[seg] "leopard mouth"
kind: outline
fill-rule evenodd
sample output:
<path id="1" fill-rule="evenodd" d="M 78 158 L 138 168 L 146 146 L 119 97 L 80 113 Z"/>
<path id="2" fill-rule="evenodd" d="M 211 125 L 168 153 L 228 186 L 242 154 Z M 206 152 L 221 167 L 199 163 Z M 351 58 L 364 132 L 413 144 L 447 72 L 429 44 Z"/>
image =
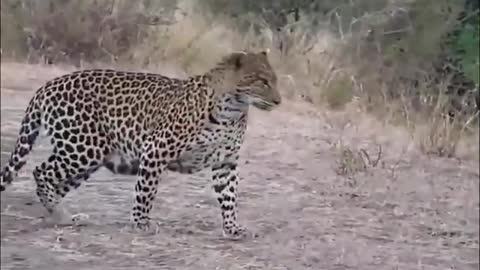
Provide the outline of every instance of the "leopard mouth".
<path id="1" fill-rule="evenodd" d="M 270 111 L 276 106 L 272 103 L 271 103 L 264 101 L 257 101 L 252 104 L 252 105 L 257 108 L 261 110 L 268 111 Z"/>

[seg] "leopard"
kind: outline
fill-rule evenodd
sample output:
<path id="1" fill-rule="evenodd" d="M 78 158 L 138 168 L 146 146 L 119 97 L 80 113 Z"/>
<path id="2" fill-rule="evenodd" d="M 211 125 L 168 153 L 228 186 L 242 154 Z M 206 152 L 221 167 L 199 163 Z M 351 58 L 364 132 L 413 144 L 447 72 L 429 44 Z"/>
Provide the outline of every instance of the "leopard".
<path id="1" fill-rule="evenodd" d="M 239 51 L 226 54 L 204 73 L 182 78 L 146 72 L 126 71 L 111 69 L 88 69 L 72 72 L 52 79 L 36 90 L 26 107 L 14 148 L 6 165 L 1 172 L 0 191 L 4 191 L 14 180 L 24 165 L 39 135 L 48 137 L 53 150 L 47 158 L 33 169 L 33 178 L 36 184 L 36 195 L 50 216 L 59 216 L 68 221 L 76 220 L 74 216 L 61 207 L 60 203 L 69 192 L 76 189 L 100 168 L 105 168 L 114 174 L 130 176 L 136 179 L 129 224 L 136 230 L 147 231 L 151 228 L 150 213 L 153 207 L 159 184 L 166 173 L 192 174 L 205 170 L 210 171 L 212 188 L 220 208 L 223 236 L 237 240 L 247 235 L 248 230 L 238 222 L 239 153 L 245 138 L 250 105 L 260 110 L 271 111 L 282 103 L 282 98 L 277 86 L 277 75 L 269 60 L 269 49 L 257 51 Z"/>

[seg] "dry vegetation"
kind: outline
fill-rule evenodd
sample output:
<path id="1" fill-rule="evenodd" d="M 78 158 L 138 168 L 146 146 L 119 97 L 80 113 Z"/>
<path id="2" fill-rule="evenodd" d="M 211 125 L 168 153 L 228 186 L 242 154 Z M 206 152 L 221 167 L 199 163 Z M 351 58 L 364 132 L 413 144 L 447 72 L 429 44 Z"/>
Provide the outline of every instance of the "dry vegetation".
<path id="1" fill-rule="evenodd" d="M 138 69 L 162 69 L 181 76 L 202 71 L 223 55 L 233 50 L 267 48 L 272 50 L 271 58 L 280 77 L 280 86 L 287 98 L 301 98 L 327 108 L 340 110 L 353 101 L 358 100 L 362 111 L 374 114 L 387 124 L 406 126 L 424 153 L 454 157 L 461 140 L 470 140 L 471 157 L 478 157 L 478 111 L 475 107 L 474 97 L 478 94 L 478 76 L 471 78 L 477 85 L 461 96 L 451 93 L 450 84 L 453 72 L 437 75 L 434 71 L 436 60 L 445 53 L 442 43 L 446 35 L 461 23 L 457 18 L 464 8 L 461 0 L 439 1 L 428 0 L 408 1 L 353 1 L 335 5 L 327 1 L 323 3 L 324 14 L 319 15 L 305 9 L 285 16 L 281 25 L 268 17 L 267 11 L 243 13 L 233 18 L 219 15 L 213 16 L 211 11 L 224 7 L 222 1 L 212 0 L 203 2 L 189 1 L 148 1 L 102 0 L 89 3 L 81 1 L 46 1 L 42 2 L 2 0 L 2 46 L 4 59 L 26 59 L 31 62 L 52 62 L 56 64 L 74 64 L 78 67 L 105 65 Z M 452 111 L 452 103 L 457 114 L 453 121 L 444 115 Z M 229 9 L 240 9 L 241 5 L 234 5 Z M 467 55 L 466 58 L 478 57 L 478 49 L 476 55 Z M 478 10 L 473 12 L 473 16 L 478 15 Z M 478 69 L 478 60 L 473 69 Z"/>
<path id="2" fill-rule="evenodd" d="M 149 70 L 182 77 L 203 71 L 225 54 L 234 50 L 270 48 L 270 58 L 279 76 L 279 86 L 287 102 L 281 113 L 295 127 L 296 132 L 284 126 L 278 128 L 289 140 L 285 147 L 296 148 L 296 153 L 276 149 L 278 155 L 314 158 L 321 151 L 332 160 L 322 159 L 324 164 L 285 162 L 283 174 L 296 176 L 291 190 L 308 189 L 307 184 L 320 185 L 314 179 L 322 174 L 347 190 L 345 199 L 366 203 L 371 200 L 382 212 L 390 200 L 395 201 L 395 213 L 385 219 L 405 218 L 404 226 L 419 218 L 412 212 L 420 212 L 433 235 L 469 228 L 454 242 L 460 253 L 468 248 L 467 253 L 478 250 L 478 221 L 478 201 L 478 194 L 470 193 L 478 187 L 478 166 L 474 165 L 474 172 L 464 169 L 479 162 L 479 114 L 474 101 L 478 91 L 478 50 L 464 59 L 477 58 L 472 66 L 463 65 L 474 87 L 462 95 L 452 94 L 451 82 L 456 80 L 453 69 L 439 75 L 435 68 L 439 59 L 446 53 L 442 42 L 445 36 L 462 22 L 457 15 L 465 11 L 462 0 L 420 0 L 296 1 L 324 3 L 326 12 L 316 13 L 305 8 L 289 13 L 280 25 L 267 17 L 267 11 L 238 12 L 234 17 L 215 13 L 225 7 L 225 1 L 215 0 L 154 1 L 108 0 L 86 1 L 54 1 L 2 0 L 2 62 L 33 64 L 32 70 L 51 65 L 47 74 L 60 74 L 69 70 L 99 66 L 136 70 Z M 264 125 L 257 121 L 253 137 L 281 141 L 280 136 L 267 132 L 285 124 L 281 120 Z M 2 98 L 9 97 L 6 84 L 31 86 L 2 69 Z M 450 221 L 446 209 L 468 212 L 472 217 L 461 226 L 456 216 Z M 437 189 L 431 200 L 417 197 L 413 181 L 418 181 L 418 188 Z M 338 198 L 328 197 L 338 191 L 327 183 L 320 183 L 325 190 L 322 196 L 334 204 Z M 396 243 L 413 241 L 413 236 L 406 232 L 403 239 L 382 239 Z M 407 263 L 405 269 L 441 269 L 423 267 L 421 262 L 415 262 L 417 268 Z M 312 213 L 325 215 L 326 220 L 337 218 L 331 213 L 321 213 L 312 208 Z M 463 265 L 478 266 L 478 261 L 468 257 Z M 36 83 L 49 77 L 33 71 Z M 266 269 L 246 265 L 227 269 Z M 350 214 L 346 207 L 334 210 L 346 216 Z M 457 192 L 444 197 L 446 186 Z M 475 40 L 466 39 L 468 44 L 478 45 L 478 33 Z M 263 149 L 263 159 L 274 155 Z M 355 269 L 340 263 L 337 269 Z M 247 150 L 247 157 L 255 159 L 256 154 Z M 478 9 L 465 16 L 478 16 Z M 276 241 L 267 238 L 267 242 L 275 246 Z M 4 65 L 17 71 L 14 64 Z M 240 1 L 229 9 L 237 9 Z M 2 138 L 6 137 L 2 122 Z M 314 200 L 318 205 L 326 203 Z M 354 240 L 343 238 L 345 242 Z"/>

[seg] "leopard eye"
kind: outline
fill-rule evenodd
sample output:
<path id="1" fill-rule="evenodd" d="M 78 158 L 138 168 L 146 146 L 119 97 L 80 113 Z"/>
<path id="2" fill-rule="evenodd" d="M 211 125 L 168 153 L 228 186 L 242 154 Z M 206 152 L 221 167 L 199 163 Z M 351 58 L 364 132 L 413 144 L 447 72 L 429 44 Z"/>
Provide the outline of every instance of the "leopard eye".
<path id="1" fill-rule="evenodd" d="M 270 86 L 269 81 L 265 79 L 261 79 L 261 82 L 265 85 L 269 87 Z"/>

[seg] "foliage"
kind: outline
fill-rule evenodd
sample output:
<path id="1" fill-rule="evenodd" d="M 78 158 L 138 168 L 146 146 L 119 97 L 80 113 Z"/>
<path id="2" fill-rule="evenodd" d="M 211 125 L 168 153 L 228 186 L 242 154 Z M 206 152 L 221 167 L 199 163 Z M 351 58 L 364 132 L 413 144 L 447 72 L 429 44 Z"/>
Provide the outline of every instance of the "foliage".
<path id="1" fill-rule="evenodd" d="M 147 0 L 142 1 L 112 0 L 79 1 L 71 0 L 44 0 L 40 1 L 26 0 L 2 0 L 2 50 L 8 55 L 21 55 L 30 58 L 46 57 L 57 62 L 68 62 L 81 60 L 92 61 L 109 61 L 124 55 L 144 41 L 150 25 L 162 25 L 168 23 L 168 17 L 173 12 L 176 2 L 172 0 L 162 2 Z"/>
<path id="2" fill-rule="evenodd" d="M 478 6 L 478 0 L 476 10 L 467 9 L 466 16 L 469 18 L 465 18 L 464 23 L 460 25 L 460 29 L 458 34 L 452 45 L 455 54 L 459 56 L 461 66 L 467 77 L 475 82 L 478 87 L 480 78 L 479 62 L 480 30 L 480 18 Z"/>

